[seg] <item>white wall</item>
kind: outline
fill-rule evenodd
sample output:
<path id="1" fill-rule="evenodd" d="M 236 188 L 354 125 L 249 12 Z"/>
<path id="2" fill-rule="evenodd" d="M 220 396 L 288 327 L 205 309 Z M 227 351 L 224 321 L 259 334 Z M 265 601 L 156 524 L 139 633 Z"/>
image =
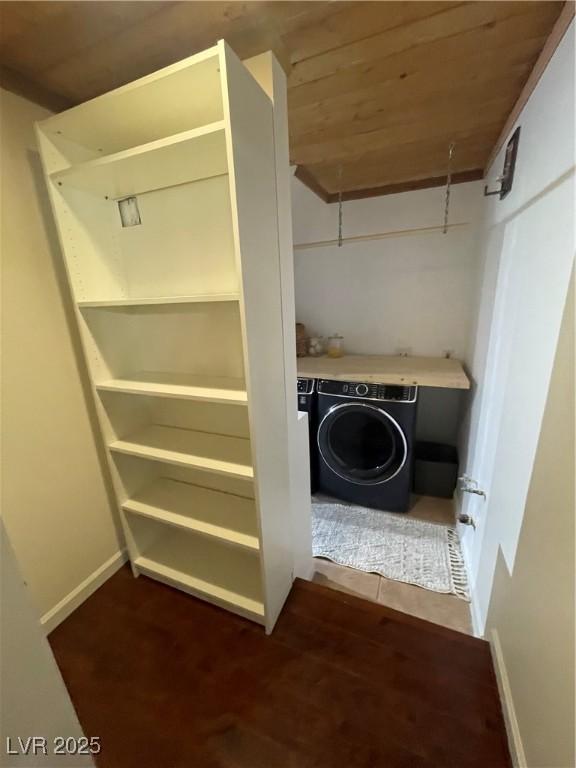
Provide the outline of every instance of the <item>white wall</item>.
<path id="1" fill-rule="evenodd" d="M 33 131 L 33 123 L 50 115 L 46 110 L 6 91 L 1 91 L 1 129 L 2 193 L 1 205 L 2 289 L 2 504 L 5 523 L 23 574 L 39 614 L 46 619 L 48 630 L 122 562 L 121 544 L 95 436 L 92 407 L 87 390 L 84 370 L 79 364 L 78 343 L 51 218 Z"/>
<path id="2" fill-rule="evenodd" d="M 575 692 L 574 688 L 575 586 L 574 574 L 575 558 L 575 453 L 574 414 L 575 408 L 574 283 L 572 279 L 572 287 L 566 304 L 523 520 L 513 571 L 509 572 L 501 552 L 498 556 L 487 621 L 487 632 L 496 650 L 495 657 L 500 675 L 509 685 L 503 685 L 517 765 L 544 768 L 576 765 L 575 744 Z"/>
<path id="3" fill-rule="evenodd" d="M 475 596 L 476 620 L 479 631 L 484 628 L 498 553 L 502 553 L 509 572 L 513 575 L 515 557 L 539 435 L 574 255 L 574 28 L 572 24 L 517 121 L 521 128 L 516 176 L 512 192 L 503 202 L 495 198 L 486 199 L 482 243 L 483 278 L 471 368 L 476 384 L 469 425 L 466 470 L 488 494 L 487 502 L 466 495 L 463 507 L 476 518 L 478 528 L 465 531 L 464 542 Z M 490 171 L 490 178 L 498 175 L 503 165 L 503 148 Z M 554 514 L 553 508 L 541 514 Z"/>
<path id="4" fill-rule="evenodd" d="M 410 354 L 438 356 L 450 349 L 455 357 L 468 360 L 468 344 L 475 296 L 476 260 L 475 225 L 479 218 L 482 190 L 481 182 L 454 185 L 451 197 L 450 222 L 471 222 L 472 226 L 443 233 L 422 234 L 299 251 L 295 251 L 296 316 L 312 332 L 324 335 L 338 332 L 343 335 L 347 352 L 363 354 L 394 354 L 400 349 L 410 350 Z M 437 188 L 347 202 L 343 206 L 343 235 L 350 236 L 437 225 L 442 223 L 445 189 Z M 295 178 L 293 182 L 294 244 L 336 238 L 338 229 L 338 205 L 325 203 Z"/>
<path id="5" fill-rule="evenodd" d="M 0 642 L 0 658 L 2 706 L 0 710 L 0 763 L 11 768 L 42 768 L 58 768 L 62 766 L 94 766 L 91 756 L 67 755 L 54 755 L 54 739 L 58 737 L 80 738 L 84 736 L 53 655 L 40 627 L 27 590 L 20 573 L 2 521 L 0 520 L 1 607 Z M 18 743 L 18 736 L 24 741 L 33 735 L 47 739 L 46 755 L 42 749 L 36 754 L 23 754 Z"/>

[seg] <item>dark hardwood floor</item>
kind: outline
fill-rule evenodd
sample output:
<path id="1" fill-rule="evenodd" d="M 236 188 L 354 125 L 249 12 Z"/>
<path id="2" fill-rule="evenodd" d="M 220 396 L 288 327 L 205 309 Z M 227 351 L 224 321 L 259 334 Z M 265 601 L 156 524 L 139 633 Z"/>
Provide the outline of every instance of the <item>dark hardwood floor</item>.
<path id="1" fill-rule="evenodd" d="M 258 626 L 144 577 L 135 580 L 125 566 L 50 635 L 50 642 L 87 736 L 101 736 L 102 750 L 96 761 L 99 768 L 487 768 L 509 768 L 510 760 L 489 649 L 485 642 L 318 585 L 297 580 L 274 633 L 268 638 Z"/>

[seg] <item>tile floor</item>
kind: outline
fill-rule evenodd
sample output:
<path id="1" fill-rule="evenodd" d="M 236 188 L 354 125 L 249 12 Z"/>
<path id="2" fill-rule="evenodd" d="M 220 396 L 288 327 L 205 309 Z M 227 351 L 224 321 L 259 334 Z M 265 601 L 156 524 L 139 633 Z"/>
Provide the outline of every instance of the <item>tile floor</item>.
<path id="1" fill-rule="evenodd" d="M 455 596 L 433 592 L 419 587 L 388 579 L 375 574 L 360 571 L 319 558 L 314 558 L 315 572 L 313 578 L 315 582 L 371 600 L 402 612 L 472 635 L 469 606 L 467 602 Z M 414 503 L 407 516 L 418 519 L 447 524 L 454 524 L 454 512 L 451 500 L 428 497 L 415 497 Z"/>

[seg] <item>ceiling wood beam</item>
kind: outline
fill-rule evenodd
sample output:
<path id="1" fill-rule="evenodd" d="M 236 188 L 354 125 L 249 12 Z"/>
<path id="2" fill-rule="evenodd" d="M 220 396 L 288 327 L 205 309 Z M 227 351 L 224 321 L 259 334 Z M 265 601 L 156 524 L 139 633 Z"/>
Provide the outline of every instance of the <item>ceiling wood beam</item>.
<path id="1" fill-rule="evenodd" d="M 347 201 L 400 193 L 439 187 L 445 185 L 447 181 L 447 176 L 440 176 L 430 178 L 403 182 L 363 189 L 344 191 L 342 195 L 342 201 Z M 303 166 L 298 166 L 294 175 L 321 199 L 328 204 L 338 202 L 340 196 L 336 193 L 328 193 Z M 456 184 L 471 182 L 481 180 L 484 174 L 482 169 L 473 169 L 452 174 L 451 183 Z"/>
<path id="2" fill-rule="evenodd" d="M 446 176 L 435 176 L 430 179 L 416 179 L 413 181 L 407 181 L 396 184 L 387 184 L 382 187 L 369 187 L 366 189 L 353 189 L 348 192 L 342 192 L 342 200 L 363 200 L 368 197 L 380 197 L 380 195 L 396 195 L 402 192 L 413 192 L 418 189 L 432 189 L 435 187 L 443 187 L 447 182 Z M 452 184 L 464 184 L 468 181 L 477 181 L 484 177 L 484 172 L 481 167 L 471 171 L 462 171 L 452 174 Z M 338 195 L 334 193 L 328 195 L 327 203 L 338 203 Z"/>
<path id="3" fill-rule="evenodd" d="M 387 184 L 382 187 L 370 187 L 366 189 L 353 189 L 348 192 L 342 192 L 342 200 L 362 200 L 368 197 L 380 197 L 380 195 L 396 195 L 402 192 L 413 192 L 418 189 L 432 189 L 435 187 L 443 187 L 446 183 L 446 176 L 435 176 L 430 179 L 416 179 L 413 181 L 406 181 L 395 184 Z M 463 184 L 469 181 L 477 181 L 483 178 L 484 172 L 480 167 L 472 171 L 462 171 L 452 174 L 452 184 Z M 338 203 L 338 195 L 334 193 L 328 195 L 328 203 Z"/>
<path id="4" fill-rule="evenodd" d="M 329 202 L 329 193 L 322 187 L 311 173 L 303 166 L 298 165 L 294 174 L 298 179 L 321 199 L 325 202 Z"/>
<path id="5" fill-rule="evenodd" d="M 384 186 L 412 180 L 428 179 L 444 176 L 448 165 L 448 152 L 449 144 L 443 139 L 435 141 L 424 141 L 382 151 L 372 152 L 363 157 L 361 161 L 344 162 L 336 164 L 310 165 L 306 166 L 325 190 L 329 193 L 336 193 L 341 189 L 345 191 Z M 499 133 L 499 125 L 495 124 L 478 133 L 457 139 L 452 165 L 453 173 L 483 168 L 485 159 Z"/>
<path id="6" fill-rule="evenodd" d="M 0 64 L 0 86 L 9 91 L 54 112 L 60 112 L 74 105 L 69 99 L 68 99 L 44 87 L 33 81 L 24 75 L 9 67 Z"/>
<path id="7" fill-rule="evenodd" d="M 415 180 L 370 188 L 346 191 L 342 193 L 342 200 L 346 201 L 362 199 L 373 197 L 438 187 L 446 184 L 447 180 L 447 176 L 439 176 L 425 179 Z M 464 171 L 452 174 L 451 183 L 456 184 L 476 181 L 482 179 L 484 174 L 482 169 L 473 169 L 475 170 Z M 331 203 L 338 202 L 339 196 L 337 193 L 328 193 L 326 202 Z"/>
<path id="8" fill-rule="evenodd" d="M 567 0 L 543 47 L 541 52 L 520 95 L 507 119 L 499 137 L 486 163 L 485 169 L 487 173 L 503 145 L 527 102 L 537 85 L 554 53 L 562 40 L 575 15 L 576 3 L 572 0 Z"/>

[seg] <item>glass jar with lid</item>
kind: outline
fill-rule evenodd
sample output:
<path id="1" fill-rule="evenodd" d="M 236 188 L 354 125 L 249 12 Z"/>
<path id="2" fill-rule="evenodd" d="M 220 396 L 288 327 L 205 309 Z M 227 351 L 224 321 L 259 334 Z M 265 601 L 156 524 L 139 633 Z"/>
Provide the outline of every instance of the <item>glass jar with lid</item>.
<path id="1" fill-rule="evenodd" d="M 328 357 L 334 358 L 338 358 L 343 356 L 344 352 L 343 345 L 343 337 L 337 334 L 328 337 L 327 346 L 327 353 Z"/>

